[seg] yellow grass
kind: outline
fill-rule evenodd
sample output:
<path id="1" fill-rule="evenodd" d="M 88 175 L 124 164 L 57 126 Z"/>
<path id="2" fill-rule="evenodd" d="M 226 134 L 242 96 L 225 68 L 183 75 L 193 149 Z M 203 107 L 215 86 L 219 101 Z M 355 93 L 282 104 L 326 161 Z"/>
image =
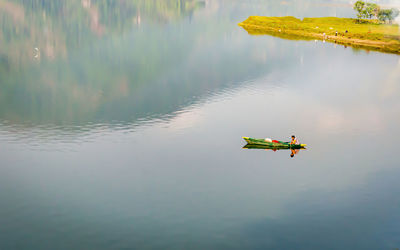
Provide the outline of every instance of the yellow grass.
<path id="1" fill-rule="evenodd" d="M 330 17 L 318 18 L 305 18 L 301 20 L 294 17 L 270 17 L 252 16 L 238 25 L 241 26 L 251 34 L 257 35 L 266 34 L 276 36 L 287 39 L 308 40 L 318 39 L 356 47 L 391 53 L 400 54 L 400 30 L 398 25 L 393 25 L 385 24 L 375 20 L 363 20 L 359 21 L 355 19 Z"/>

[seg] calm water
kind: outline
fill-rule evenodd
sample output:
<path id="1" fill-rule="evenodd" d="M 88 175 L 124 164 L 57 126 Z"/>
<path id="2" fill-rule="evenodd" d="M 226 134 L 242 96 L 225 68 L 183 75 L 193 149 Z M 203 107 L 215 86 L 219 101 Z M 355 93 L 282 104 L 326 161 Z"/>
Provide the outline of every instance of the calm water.
<path id="1" fill-rule="evenodd" d="M 328 43 L 284 40 L 267 36 L 250 36 L 236 24 L 251 15 L 337 16 L 350 18 L 354 13 L 346 1 L 289 0 L 285 1 L 241 0 L 211 0 L 201 1 L 165 0 L 105 1 L 73 0 L 63 1 L 7 0 L 0 3 L 0 249 L 393 249 L 400 248 L 400 176 L 398 144 L 400 137 L 400 56 L 347 48 Z M 301 142 L 310 146 L 291 159 L 289 151 L 244 150 L 242 136 L 265 137 L 287 140 L 295 133 Z"/>

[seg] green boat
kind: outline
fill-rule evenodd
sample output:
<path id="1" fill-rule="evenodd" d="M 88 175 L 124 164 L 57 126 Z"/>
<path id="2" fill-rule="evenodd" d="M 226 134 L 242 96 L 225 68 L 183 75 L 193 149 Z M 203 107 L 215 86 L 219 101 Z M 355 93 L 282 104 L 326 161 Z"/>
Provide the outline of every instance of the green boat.
<path id="1" fill-rule="evenodd" d="M 243 148 L 256 148 L 275 149 L 303 149 L 308 145 L 304 144 L 300 144 L 294 145 L 296 144 L 290 144 L 290 142 L 286 142 L 274 140 L 271 142 L 267 141 L 264 139 L 256 139 L 247 137 L 243 137 L 243 138 L 247 143 L 247 145 Z"/>

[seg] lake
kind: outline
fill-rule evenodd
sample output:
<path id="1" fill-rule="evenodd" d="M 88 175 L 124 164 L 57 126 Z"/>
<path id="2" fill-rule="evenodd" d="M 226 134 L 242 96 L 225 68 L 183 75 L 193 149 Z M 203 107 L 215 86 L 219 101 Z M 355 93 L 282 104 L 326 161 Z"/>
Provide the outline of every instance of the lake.
<path id="1" fill-rule="evenodd" d="M 67 1 L 33 0 L 7 0 L 0 3 L 0 249 L 400 249 L 400 172 L 397 146 L 400 138 L 400 56 L 356 49 L 319 41 L 292 41 L 269 36 L 252 36 L 236 24 L 251 15 L 312 17 L 327 16 L 350 17 L 356 15 L 347 1 L 309 0 L 264 1 L 260 0 L 139 0 L 129 1 L 71 0 Z M 241 137 L 270 138 L 289 141 L 292 134 L 308 146 L 293 157 L 285 150 L 242 149 L 246 142 Z"/>

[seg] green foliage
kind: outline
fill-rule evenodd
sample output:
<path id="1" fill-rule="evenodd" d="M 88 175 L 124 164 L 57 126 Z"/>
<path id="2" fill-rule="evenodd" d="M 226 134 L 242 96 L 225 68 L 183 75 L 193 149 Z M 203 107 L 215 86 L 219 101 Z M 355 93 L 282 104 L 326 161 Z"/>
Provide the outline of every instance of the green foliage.
<path id="1" fill-rule="evenodd" d="M 365 8 L 364 16 L 369 19 L 373 18 L 371 17 L 376 17 L 378 14 L 380 10 L 380 6 L 376 5 L 378 4 L 370 3 L 366 3 Z"/>
<path id="2" fill-rule="evenodd" d="M 361 1 L 357 1 L 354 5 L 353 9 L 357 12 L 357 18 L 360 19 L 364 17 L 365 7 L 365 2 Z"/>
<path id="3" fill-rule="evenodd" d="M 392 22 L 399 14 L 399 10 L 397 9 L 383 9 L 379 11 L 378 15 L 378 19 L 381 21 L 385 22 L 387 21 Z"/>
<path id="4" fill-rule="evenodd" d="M 357 18 L 360 19 L 364 18 L 369 19 L 370 19 L 373 17 L 377 17 L 380 10 L 380 6 L 374 3 L 366 3 L 362 1 L 357 1 L 354 5 L 353 9 L 357 12 Z"/>
<path id="5" fill-rule="evenodd" d="M 388 21 L 391 23 L 399 14 L 399 10 L 397 9 L 383 9 L 378 5 L 374 3 L 367 3 L 363 1 L 359 0 L 354 4 L 353 8 L 357 13 L 357 17 L 359 21 L 364 18 L 365 19 L 377 18 L 379 20 L 384 22 Z"/>

